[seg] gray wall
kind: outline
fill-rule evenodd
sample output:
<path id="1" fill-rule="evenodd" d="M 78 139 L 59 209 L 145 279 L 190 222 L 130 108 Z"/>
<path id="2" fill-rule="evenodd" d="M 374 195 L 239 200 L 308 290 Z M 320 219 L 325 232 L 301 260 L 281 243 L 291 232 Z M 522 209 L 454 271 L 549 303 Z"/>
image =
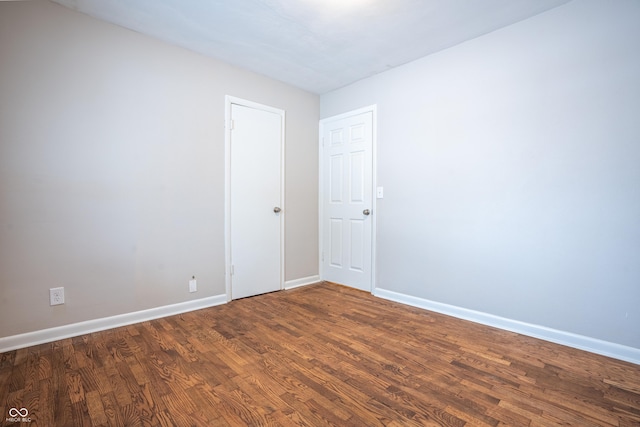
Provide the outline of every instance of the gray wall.
<path id="1" fill-rule="evenodd" d="M 100 21 L 47 2 L 0 2 L 0 306 L 0 337 L 224 294 L 224 98 L 227 94 L 286 109 L 286 281 L 317 275 L 317 140 L 319 109 L 318 96 Z M 49 307 L 48 288 L 65 286 L 67 302 L 64 306 Z M 188 294 L 188 279 L 194 274 L 198 280 L 198 293 Z"/>
<path id="2" fill-rule="evenodd" d="M 400 293 L 634 347 L 640 347 L 640 89 L 640 2 L 633 0 L 604 1 L 578 0 L 514 25 L 322 96 L 321 118 L 378 103 L 378 184 L 384 186 L 385 198 L 378 203 L 377 287 Z"/>

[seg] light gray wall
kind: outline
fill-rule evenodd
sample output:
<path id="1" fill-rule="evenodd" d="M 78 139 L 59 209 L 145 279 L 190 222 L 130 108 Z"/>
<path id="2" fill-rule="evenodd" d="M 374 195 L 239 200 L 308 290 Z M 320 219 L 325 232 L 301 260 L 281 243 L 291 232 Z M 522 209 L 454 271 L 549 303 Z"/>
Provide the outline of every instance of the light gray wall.
<path id="1" fill-rule="evenodd" d="M 640 2 L 633 0 L 578 0 L 514 25 L 322 96 L 321 118 L 376 103 L 378 107 L 378 184 L 384 186 L 385 198 L 378 203 L 377 287 L 392 291 L 634 347 L 640 349 L 640 20 Z"/>
<path id="2" fill-rule="evenodd" d="M 286 280 L 317 275 L 317 140 L 319 109 L 318 96 L 100 21 L 48 2 L 0 2 L 0 337 L 212 296 L 224 294 L 224 98 L 226 94 L 286 109 Z M 48 288 L 65 286 L 67 302 L 64 306 L 48 307 Z M 198 280 L 199 292 L 188 294 L 188 279 L 194 274 Z"/>

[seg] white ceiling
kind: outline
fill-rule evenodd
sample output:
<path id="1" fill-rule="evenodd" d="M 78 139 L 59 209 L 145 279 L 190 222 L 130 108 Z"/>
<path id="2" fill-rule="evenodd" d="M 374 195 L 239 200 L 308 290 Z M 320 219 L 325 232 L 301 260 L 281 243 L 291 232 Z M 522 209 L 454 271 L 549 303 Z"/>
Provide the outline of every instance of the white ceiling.
<path id="1" fill-rule="evenodd" d="M 314 93 L 321 94 L 506 26 L 566 3 L 571 0 L 53 0 L 58 3 L 87 14 L 268 76 Z"/>

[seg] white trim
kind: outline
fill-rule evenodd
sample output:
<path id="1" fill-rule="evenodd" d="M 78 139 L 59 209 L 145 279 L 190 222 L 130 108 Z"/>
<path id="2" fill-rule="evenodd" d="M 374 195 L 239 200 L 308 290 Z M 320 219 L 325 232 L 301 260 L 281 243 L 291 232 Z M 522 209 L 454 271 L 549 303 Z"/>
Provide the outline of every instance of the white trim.
<path id="1" fill-rule="evenodd" d="M 313 284 L 320 282 L 320 275 L 316 275 L 293 280 L 287 281 L 285 283 L 284 289 L 287 290 L 293 289 L 299 287 L 305 286 Z"/>
<path id="2" fill-rule="evenodd" d="M 344 113 L 322 119 L 319 122 L 319 142 L 318 146 L 319 152 L 318 172 L 319 182 L 318 202 L 319 212 L 319 251 L 318 255 L 319 271 L 320 280 L 324 279 L 323 262 L 322 258 L 323 254 L 323 162 L 324 147 L 323 140 L 323 127 L 326 122 L 337 120 L 370 112 L 372 113 L 372 166 L 372 209 L 373 213 L 372 218 L 371 255 L 371 285 L 370 292 L 374 293 L 376 286 L 376 270 L 377 224 L 377 200 L 376 196 L 377 178 L 377 104 L 373 104 L 368 106 L 363 107 Z"/>
<path id="3" fill-rule="evenodd" d="M 225 289 L 227 302 L 231 301 L 231 249 L 230 212 L 230 200 L 231 196 L 230 177 L 231 152 L 230 148 L 231 142 L 231 105 L 234 98 L 227 95 L 225 99 L 225 186 L 224 226 L 225 256 Z"/>
<path id="4" fill-rule="evenodd" d="M 282 209 L 280 216 L 280 257 L 281 261 L 280 272 L 280 290 L 285 289 L 284 275 L 285 269 L 285 217 L 286 213 L 285 194 L 285 140 L 286 128 L 285 124 L 286 112 L 282 109 L 277 108 L 232 96 L 226 94 L 225 99 L 225 221 L 225 286 L 227 302 L 232 300 L 231 267 L 231 227 L 230 220 L 231 214 L 230 209 L 231 189 L 230 185 L 231 147 L 231 105 L 234 104 L 269 112 L 275 113 L 281 117 L 281 138 L 280 205 Z"/>
<path id="5" fill-rule="evenodd" d="M 81 322 L 7 337 L 0 338 L 0 353 L 77 336 L 133 324 L 156 319 L 215 306 L 227 303 L 226 295 L 219 295 L 210 297 L 129 313 Z"/>
<path id="6" fill-rule="evenodd" d="M 378 215 L 377 200 L 378 202 L 377 193 L 377 105 L 373 105 L 367 107 L 372 113 L 372 196 L 372 205 L 373 213 L 372 217 L 371 256 L 371 293 L 373 294 L 376 289 L 377 254 L 377 221 Z"/>
<path id="7" fill-rule="evenodd" d="M 318 219 L 318 266 L 319 276 L 321 280 L 324 276 L 323 259 L 323 188 L 323 164 L 324 144 L 323 129 L 325 118 L 319 121 L 318 133 L 319 137 L 318 148 Z"/>
<path id="8" fill-rule="evenodd" d="M 381 298 L 463 319 L 532 337 L 582 350 L 633 363 L 640 365 L 640 349 L 635 348 L 563 331 L 493 315 L 486 313 L 450 305 L 378 288 L 373 294 Z"/>

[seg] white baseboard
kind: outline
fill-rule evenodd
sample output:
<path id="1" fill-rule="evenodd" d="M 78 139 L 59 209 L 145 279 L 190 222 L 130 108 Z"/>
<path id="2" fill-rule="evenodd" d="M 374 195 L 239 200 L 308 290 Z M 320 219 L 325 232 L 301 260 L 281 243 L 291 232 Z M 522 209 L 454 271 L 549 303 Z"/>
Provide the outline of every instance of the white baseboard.
<path id="1" fill-rule="evenodd" d="M 100 331 L 183 313 L 227 303 L 227 295 L 218 295 L 209 297 L 150 309 L 76 323 L 7 337 L 0 337 L 0 353 L 17 349 Z"/>
<path id="2" fill-rule="evenodd" d="M 377 297 L 436 312 L 517 333 L 606 356 L 640 365 L 640 349 L 609 342 L 572 333 L 523 322 L 463 308 L 378 288 L 372 293 Z"/>
<path id="3" fill-rule="evenodd" d="M 319 275 L 311 276 L 293 280 L 287 281 L 285 283 L 285 290 L 287 290 L 316 283 L 321 281 Z"/>

